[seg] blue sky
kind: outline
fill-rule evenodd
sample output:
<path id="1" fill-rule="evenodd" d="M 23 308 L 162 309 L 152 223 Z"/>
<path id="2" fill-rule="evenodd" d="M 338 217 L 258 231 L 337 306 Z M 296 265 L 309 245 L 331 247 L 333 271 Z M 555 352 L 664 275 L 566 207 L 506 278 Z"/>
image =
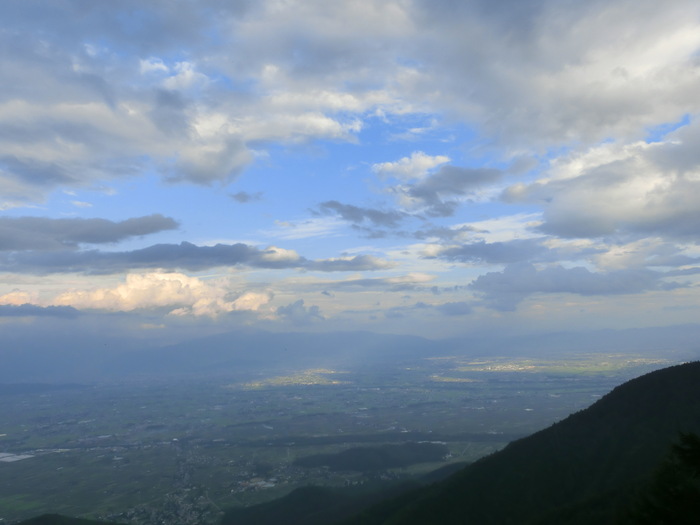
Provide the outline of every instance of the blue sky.
<path id="1" fill-rule="evenodd" d="M 700 108 L 700 7 L 693 1 L 421 1 L 417 0 L 330 2 L 317 0 L 92 2 L 23 0 L 0 5 L 0 251 L 0 322 L 7 329 L 69 312 L 76 326 L 85 319 L 105 330 L 157 333 L 186 325 L 190 335 L 248 327 L 276 330 L 366 330 L 440 337 L 495 330 L 519 332 L 660 326 L 696 322 L 700 308 L 700 130 L 697 119 Z"/>

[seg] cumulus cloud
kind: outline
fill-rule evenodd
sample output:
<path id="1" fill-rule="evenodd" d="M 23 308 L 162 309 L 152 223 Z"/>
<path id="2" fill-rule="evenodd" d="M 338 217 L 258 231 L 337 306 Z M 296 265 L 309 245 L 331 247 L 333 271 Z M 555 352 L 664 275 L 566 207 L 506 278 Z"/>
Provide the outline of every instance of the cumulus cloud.
<path id="1" fill-rule="evenodd" d="M 130 311 L 146 309 L 162 309 L 171 314 L 181 316 L 186 315 L 215 317 L 221 314 L 237 311 L 256 311 L 269 302 L 272 298 L 272 294 L 267 292 L 250 292 L 236 293 L 234 285 L 226 279 L 204 280 L 179 273 L 150 272 L 152 273 L 132 273 L 127 275 L 124 282 L 110 288 L 97 288 L 82 290 L 75 290 L 59 294 L 51 300 L 51 304 L 82 309 L 94 309 L 112 311 Z"/>
<path id="2" fill-rule="evenodd" d="M 134 218 L 116 222 L 104 219 L 82 219 L 78 218 L 64 219 L 55 219 L 36 217 L 0 217 L 0 251 L 37 250 L 54 250 L 77 249 L 80 244 L 95 244 L 114 243 L 132 237 L 141 236 L 178 228 L 178 223 L 171 218 L 157 214 Z"/>
<path id="3" fill-rule="evenodd" d="M 448 163 L 451 159 L 445 155 L 430 156 L 421 151 L 417 151 L 412 153 L 410 157 L 404 157 L 397 161 L 393 162 L 385 162 L 372 165 L 372 171 L 382 176 L 389 176 L 406 181 L 420 179 L 426 176 L 430 170 L 442 164 Z"/>

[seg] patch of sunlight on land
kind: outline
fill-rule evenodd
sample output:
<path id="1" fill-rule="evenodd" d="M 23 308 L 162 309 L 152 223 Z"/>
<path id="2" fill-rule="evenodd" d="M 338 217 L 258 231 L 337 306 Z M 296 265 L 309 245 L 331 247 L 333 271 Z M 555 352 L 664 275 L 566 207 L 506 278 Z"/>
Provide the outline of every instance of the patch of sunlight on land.
<path id="1" fill-rule="evenodd" d="M 340 374 L 345 374 L 348 372 L 337 371 L 330 369 L 309 369 L 290 375 L 282 376 L 278 376 L 257 381 L 246 383 L 242 385 L 246 389 L 254 389 L 272 386 L 299 386 L 322 385 L 332 385 L 349 384 L 349 381 L 344 381 L 333 378 L 332 376 Z"/>
<path id="2" fill-rule="evenodd" d="M 0 453 L 0 462 L 14 462 L 34 457 L 33 455 L 23 454 Z"/>
<path id="3" fill-rule="evenodd" d="M 434 374 L 430 378 L 431 380 L 436 382 L 451 383 L 466 383 L 483 382 L 480 380 L 468 378 L 451 377 Z"/>
<path id="4" fill-rule="evenodd" d="M 591 354 L 578 358 L 549 360 L 545 359 L 505 358 L 495 358 L 490 360 L 464 361 L 457 362 L 454 370 L 460 372 L 529 372 L 563 374 L 589 374 L 613 372 L 628 368 L 649 365 L 660 365 L 670 363 L 668 359 L 656 359 L 631 356 L 627 354 Z"/>

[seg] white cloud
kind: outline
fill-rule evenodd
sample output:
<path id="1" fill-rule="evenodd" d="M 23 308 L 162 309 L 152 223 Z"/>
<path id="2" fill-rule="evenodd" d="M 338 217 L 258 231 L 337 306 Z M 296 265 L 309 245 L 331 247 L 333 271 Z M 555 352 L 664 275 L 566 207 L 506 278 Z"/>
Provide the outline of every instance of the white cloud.
<path id="1" fill-rule="evenodd" d="M 272 299 L 272 293 L 246 292 L 231 303 L 233 310 L 242 310 L 257 311 L 263 306 L 269 303 Z"/>
<path id="2" fill-rule="evenodd" d="M 262 250 L 260 258 L 262 261 L 274 263 L 279 262 L 293 262 L 297 261 L 301 258 L 296 251 L 270 246 L 263 250 Z"/>
<path id="3" fill-rule="evenodd" d="M 169 77 L 163 81 L 163 86 L 168 89 L 173 90 L 186 90 L 205 87 L 210 81 L 207 76 L 197 71 L 195 65 L 186 61 L 175 63 L 174 69 L 175 74 Z"/>
<path id="4" fill-rule="evenodd" d="M 638 142 L 627 144 L 611 143 L 558 160 L 553 167 L 551 175 L 531 184 L 520 184 L 507 189 L 504 194 L 507 200 L 536 203 L 544 208 L 542 231 L 565 237 L 598 237 L 622 234 L 641 237 L 662 235 L 674 238 L 688 238 L 697 236 L 700 220 L 700 156 L 697 152 L 700 141 L 700 125 L 694 121 L 659 142 L 652 143 Z"/>
<path id="5" fill-rule="evenodd" d="M 488 242 L 505 242 L 518 239 L 525 239 L 539 237 L 542 235 L 532 230 L 541 224 L 541 217 L 539 213 L 519 213 L 514 215 L 502 215 L 497 217 L 466 223 L 462 223 L 452 226 L 456 229 L 461 227 L 465 228 L 469 228 L 467 236 Z"/>
<path id="6" fill-rule="evenodd" d="M 13 305 L 17 306 L 27 304 L 36 304 L 37 296 L 28 292 L 16 290 L 2 295 L 0 295 L 0 304 L 5 305 Z"/>
<path id="7" fill-rule="evenodd" d="M 169 69 L 161 59 L 156 57 L 151 57 L 147 59 L 142 59 L 139 61 L 140 71 L 142 74 L 155 73 L 165 73 L 169 72 Z"/>
<path id="8" fill-rule="evenodd" d="M 648 126 L 676 120 L 691 108 L 698 111 L 700 104 L 694 94 L 700 86 L 700 65 L 695 58 L 700 42 L 700 6 L 689 0 L 662 4 L 627 0 L 565 4 L 555 1 L 532 3 L 513 2 L 496 10 L 483 7 L 477 2 L 456 5 L 446 1 L 418 2 L 419 9 L 411 13 L 422 20 L 423 40 L 417 39 L 415 55 L 424 65 L 415 84 L 416 92 L 430 98 L 435 104 L 476 123 L 499 140 L 500 145 L 515 152 L 520 148 L 547 148 L 554 144 L 591 144 L 611 137 L 640 138 Z"/>
<path id="9" fill-rule="evenodd" d="M 132 273 L 127 275 L 125 281 L 112 288 L 95 288 L 71 291 L 62 293 L 50 300 L 51 305 L 71 306 L 78 309 L 94 309 L 112 311 L 131 311 L 145 309 L 164 309 L 173 315 L 186 315 L 215 317 L 224 313 L 243 310 L 256 311 L 271 300 L 271 294 L 262 292 L 245 292 L 232 300 L 228 297 L 235 295 L 234 285 L 225 278 L 205 280 L 179 273 L 168 273 L 152 272 L 141 274 Z M 14 300 L 20 300 L 17 295 Z"/>
<path id="10" fill-rule="evenodd" d="M 394 162 L 385 162 L 372 165 L 372 171 L 382 176 L 390 176 L 406 181 L 424 178 L 430 170 L 442 164 L 449 162 L 450 158 L 444 155 L 430 156 L 421 151 L 417 151 L 412 153 L 410 157 L 404 157 Z"/>

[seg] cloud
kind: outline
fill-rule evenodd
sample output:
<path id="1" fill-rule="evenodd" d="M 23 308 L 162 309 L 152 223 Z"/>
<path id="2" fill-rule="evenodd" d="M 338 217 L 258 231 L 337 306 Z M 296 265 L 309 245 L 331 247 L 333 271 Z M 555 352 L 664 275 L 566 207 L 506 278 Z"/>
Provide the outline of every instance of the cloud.
<path id="1" fill-rule="evenodd" d="M 471 305 L 465 302 L 448 302 L 436 306 L 437 310 L 445 315 L 450 316 L 461 316 L 470 314 L 472 311 Z"/>
<path id="2" fill-rule="evenodd" d="M 246 310 L 257 311 L 263 306 L 269 303 L 272 299 L 273 295 L 268 292 L 264 293 L 256 292 L 246 292 L 239 296 L 231 303 L 234 310 Z"/>
<path id="3" fill-rule="evenodd" d="M 296 325 L 304 325 L 324 319 L 318 306 L 314 305 L 306 307 L 303 299 L 299 299 L 293 303 L 283 306 L 278 307 L 276 311 L 278 316 L 287 320 Z"/>
<path id="4" fill-rule="evenodd" d="M 56 317 L 70 319 L 79 316 L 79 311 L 74 308 L 67 306 L 52 306 L 44 307 L 31 304 L 23 304 L 19 305 L 9 304 L 0 304 L 0 317 Z"/>
<path id="5" fill-rule="evenodd" d="M 410 157 L 404 157 L 397 161 L 393 162 L 385 162 L 372 165 L 372 171 L 382 176 L 389 176 L 406 181 L 424 178 L 430 170 L 442 164 L 449 162 L 450 158 L 444 155 L 430 156 L 421 151 L 417 151 L 412 153 Z"/>
<path id="6" fill-rule="evenodd" d="M 263 193 L 261 192 L 249 193 L 244 191 L 240 191 L 230 196 L 235 200 L 240 203 L 247 203 L 255 201 L 258 201 L 262 199 Z"/>
<path id="7" fill-rule="evenodd" d="M 433 238 L 444 241 L 452 241 L 460 239 L 468 234 L 480 231 L 476 228 L 469 225 L 457 225 L 459 226 L 447 227 L 433 226 L 414 232 L 413 236 L 418 239 L 429 239 Z"/>
<path id="8" fill-rule="evenodd" d="M 254 162 L 253 150 L 320 139 L 353 141 L 369 118 L 412 115 L 447 116 L 486 135 L 505 157 L 529 151 L 544 152 L 557 145 L 589 145 L 610 137 L 639 138 L 651 127 L 700 110 L 697 51 L 700 46 L 697 2 L 678 0 L 669 5 L 622 0 L 565 5 L 554 0 L 533 3 L 507 2 L 507 8 L 493 9 L 481 0 L 456 6 L 451 0 L 332 3 L 292 1 L 232 2 L 229 6 L 213 0 L 190 3 L 173 10 L 163 2 L 139 6 L 139 23 L 133 23 L 134 1 L 108 3 L 95 10 L 64 2 L 48 7 L 37 0 L 28 0 L 3 9 L 4 20 L 2 68 L 15 82 L 0 89 L 0 181 L 3 187 L 3 208 L 39 201 L 58 186 L 81 186 L 156 170 L 169 180 L 208 185 L 229 182 Z M 394 163 L 375 163 L 375 172 L 415 181 L 448 158 L 416 151 Z M 452 200 L 432 203 L 433 214 L 449 216 Z M 434 200 L 435 189 L 418 186 L 412 198 Z"/>
<path id="9" fill-rule="evenodd" d="M 377 226 L 392 228 L 396 227 L 406 215 L 397 211 L 383 211 L 371 208 L 358 207 L 350 204 L 343 204 L 335 200 L 322 202 L 319 206 L 320 210 L 325 213 L 334 212 L 347 221 L 356 224 L 367 222 Z"/>
<path id="10" fill-rule="evenodd" d="M 611 143 L 573 154 L 557 161 L 547 177 L 532 184 L 512 186 L 503 193 L 506 201 L 536 203 L 544 207 L 543 222 L 539 228 L 542 232 L 563 237 L 602 237 L 621 234 L 637 237 L 650 236 L 668 236 L 679 239 L 695 239 L 700 232 L 700 157 L 695 152 L 700 146 L 700 124 L 693 122 L 669 136 L 662 142 L 623 144 Z"/>
<path id="11" fill-rule="evenodd" d="M 649 2 L 642 5 L 631 0 L 566 4 L 552 0 L 524 3 L 513 1 L 494 9 L 479 1 L 457 5 L 449 0 L 430 1 L 422 0 L 413 4 L 412 19 L 419 23 L 423 38 L 416 39 L 413 55 L 422 65 L 413 84 L 415 90 L 468 121 L 479 122 L 481 129 L 507 148 L 546 148 L 554 144 L 590 144 L 612 137 L 639 138 L 648 126 L 676 120 L 690 108 L 698 109 L 700 103 L 692 95 L 698 88 L 700 80 L 696 55 L 700 42 L 698 24 L 700 7 L 689 0 L 663 6 Z"/>
<path id="12" fill-rule="evenodd" d="M 352 278 L 331 283 L 322 283 L 326 289 L 340 290 L 358 288 L 374 288 L 383 289 L 393 292 L 398 292 L 412 290 L 420 288 L 424 286 L 429 282 L 434 279 L 434 276 L 422 273 L 411 273 L 403 275 L 381 278 Z"/>
<path id="13" fill-rule="evenodd" d="M 507 264 L 541 259 L 541 256 L 548 253 L 549 249 L 545 247 L 541 239 L 523 239 L 504 242 L 497 242 L 489 243 L 482 241 L 463 245 L 442 247 L 431 253 L 427 258 L 440 258 L 452 261 L 476 264 L 480 263 L 493 264 Z"/>
<path id="14" fill-rule="evenodd" d="M 367 271 L 394 268 L 395 264 L 370 255 L 358 255 L 358 256 L 335 258 L 312 261 L 307 262 L 304 267 L 311 270 L 327 272 L 336 271 Z"/>
<path id="15" fill-rule="evenodd" d="M 298 222 L 280 221 L 275 221 L 276 226 L 281 229 L 264 232 L 270 237 L 283 240 L 294 240 L 311 238 L 316 237 L 326 237 L 336 235 L 336 231 L 342 223 L 338 219 L 331 217 L 316 217 Z"/>
<path id="16" fill-rule="evenodd" d="M 666 242 L 658 238 L 645 238 L 628 243 L 616 243 L 608 246 L 604 245 L 591 258 L 597 267 L 607 270 L 616 270 L 628 268 L 653 267 L 677 267 L 695 264 L 700 260 L 687 254 L 684 246 L 680 246 L 674 243 Z"/>
<path id="17" fill-rule="evenodd" d="M 681 285 L 666 284 L 661 281 L 663 274 L 645 269 L 635 269 L 614 271 L 606 273 L 594 273 L 583 267 L 567 268 L 555 266 L 539 270 L 527 263 L 509 265 L 501 272 L 492 272 L 481 275 L 469 285 L 469 289 L 480 295 L 487 306 L 500 310 L 514 310 L 518 303 L 530 295 L 538 293 L 571 293 L 581 295 L 604 295 L 637 294 L 650 290 L 672 289 Z"/>
<path id="18" fill-rule="evenodd" d="M 206 316 L 212 317 L 236 311 L 257 311 L 272 299 L 272 294 L 268 292 L 247 292 L 237 293 L 233 283 L 226 279 L 204 280 L 179 273 L 149 272 L 151 273 L 131 273 L 127 275 L 124 282 L 110 288 L 96 288 L 64 292 L 51 299 L 51 304 L 68 306 L 80 309 L 92 309 L 112 311 L 129 311 L 149 309 L 163 309 L 170 314 L 178 316 L 192 315 L 198 317 Z"/>
<path id="19" fill-rule="evenodd" d="M 407 207 L 415 209 L 424 209 L 428 215 L 438 217 L 445 217 L 453 215 L 460 202 L 461 198 L 474 193 L 479 188 L 495 183 L 501 178 L 502 174 L 500 170 L 485 168 L 467 168 L 448 165 L 441 168 L 434 174 L 412 185 L 400 185 L 393 190 L 397 195 L 401 204 Z"/>
<path id="20" fill-rule="evenodd" d="M 267 269 L 303 269 L 326 272 L 341 271 L 364 271 L 391 268 L 393 263 L 368 255 L 312 260 L 299 256 L 294 250 L 287 250 L 273 246 L 262 249 L 241 243 L 231 244 L 217 244 L 213 246 L 200 246 L 187 242 L 176 244 L 158 244 L 137 250 L 120 252 L 106 252 L 97 250 L 41 252 L 36 251 L 12 252 L 0 257 L 0 271 L 20 273 L 46 274 L 57 273 L 109 274 L 138 269 L 182 269 L 194 271 L 220 267 L 244 266 Z"/>
<path id="21" fill-rule="evenodd" d="M 178 224 L 174 219 L 157 214 L 129 219 L 117 222 L 101 219 L 82 219 L 78 218 L 64 219 L 55 219 L 36 217 L 21 217 L 17 218 L 5 217 L 0 218 L 0 251 L 39 250 L 54 250 L 77 249 L 80 244 L 95 244 L 114 243 L 128 238 L 146 235 L 178 228 Z"/>

